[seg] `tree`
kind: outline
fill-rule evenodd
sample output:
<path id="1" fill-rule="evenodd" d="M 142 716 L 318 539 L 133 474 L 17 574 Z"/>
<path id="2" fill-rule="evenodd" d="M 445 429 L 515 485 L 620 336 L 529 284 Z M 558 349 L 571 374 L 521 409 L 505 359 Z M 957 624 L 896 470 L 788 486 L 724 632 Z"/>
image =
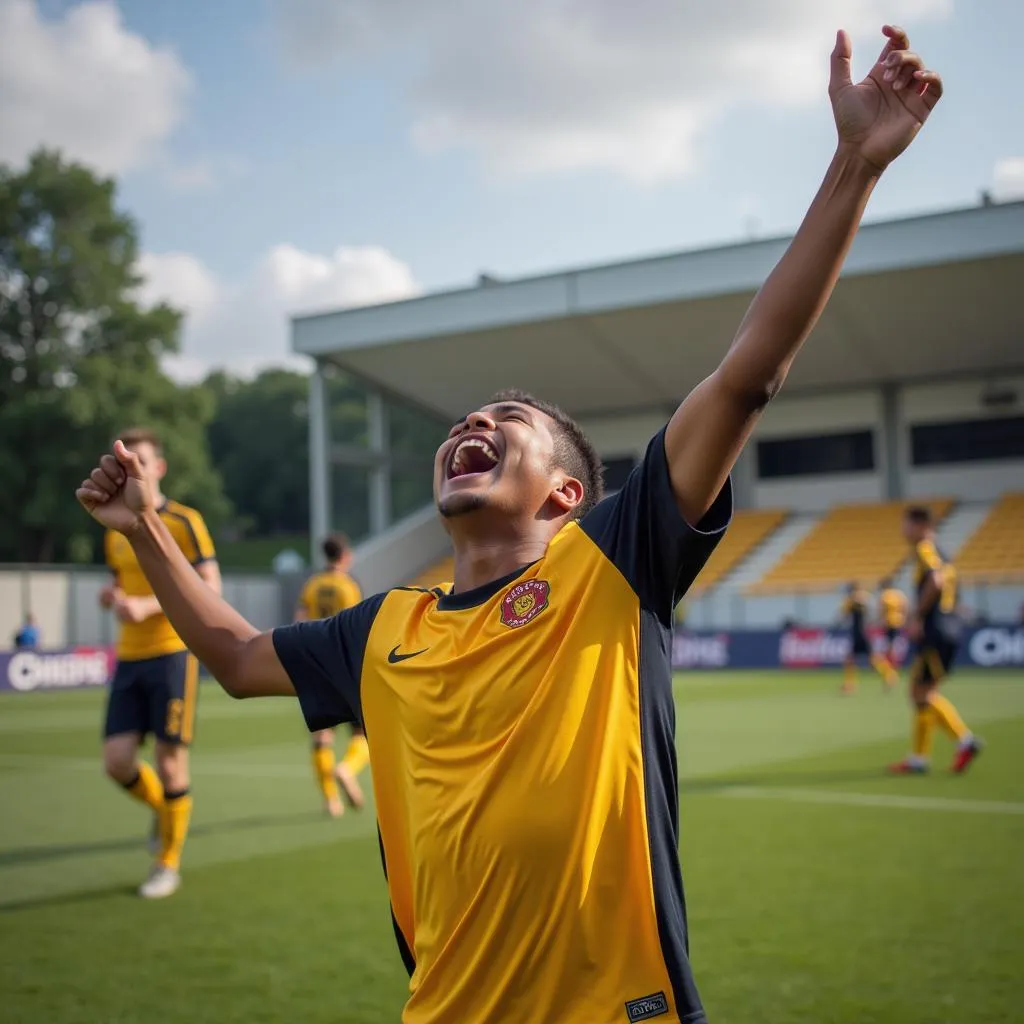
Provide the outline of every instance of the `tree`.
<path id="1" fill-rule="evenodd" d="M 235 524 L 260 535 L 306 532 L 309 523 L 308 380 L 299 373 L 270 368 L 249 382 L 218 372 L 208 377 L 204 385 L 216 402 L 216 412 L 207 430 L 211 454 L 232 503 L 246 515 L 244 521 Z"/>
<path id="2" fill-rule="evenodd" d="M 182 314 L 162 303 L 146 309 L 138 302 L 138 234 L 131 216 L 116 208 L 116 184 L 79 164 L 65 162 L 57 152 L 39 150 L 21 171 L 0 164 L 0 438 L 0 558 L 34 562 L 98 554 L 97 535 L 75 504 L 72 492 L 100 451 L 108 447 L 118 431 L 136 423 L 151 426 L 163 435 L 171 468 L 167 489 L 181 500 L 196 504 L 214 523 L 230 510 L 209 460 L 203 428 L 213 414 L 213 397 L 203 388 L 181 387 L 161 372 L 160 357 L 176 351 Z"/>
<path id="3" fill-rule="evenodd" d="M 208 429 L 211 452 L 233 506 L 245 512 L 245 520 L 235 524 L 258 536 L 305 533 L 309 527 L 308 377 L 296 372 L 270 368 L 251 380 L 241 380 L 220 372 L 212 374 L 204 384 L 216 400 L 216 414 Z M 447 431 L 444 425 L 413 410 L 390 405 L 391 441 L 399 461 L 392 474 L 392 497 L 396 518 L 417 510 L 431 499 L 433 453 Z M 366 396 L 360 388 L 341 373 L 328 376 L 328 403 L 332 443 L 358 451 L 367 445 Z M 332 525 L 356 538 L 364 536 L 369 526 L 367 511 L 369 476 L 368 465 L 336 465 L 332 470 Z"/>

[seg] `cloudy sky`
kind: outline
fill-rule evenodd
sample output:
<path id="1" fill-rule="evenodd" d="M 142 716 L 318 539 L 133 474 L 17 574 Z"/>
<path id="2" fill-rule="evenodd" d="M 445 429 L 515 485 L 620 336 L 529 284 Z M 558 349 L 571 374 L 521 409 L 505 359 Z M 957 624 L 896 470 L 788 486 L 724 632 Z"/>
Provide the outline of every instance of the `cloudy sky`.
<path id="1" fill-rule="evenodd" d="M 645 0 L 387 0 L 0 0 L 0 161 L 17 164 L 43 142 L 120 178 L 122 201 L 141 222 L 149 296 L 167 298 L 188 310 L 184 355 L 172 369 L 187 377 L 220 363 L 243 372 L 288 359 L 286 313 L 398 298 L 422 290 L 471 284 L 480 271 L 512 276 L 789 231 L 796 226 L 830 156 L 833 132 L 825 90 L 828 56 L 838 26 L 853 33 L 855 72 L 862 73 L 877 54 L 883 21 L 901 22 L 928 63 L 944 74 L 948 95 L 922 136 L 877 190 L 869 215 L 873 219 L 972 204 L 984 187 L 1003 198 L 1024 197 L 1024 106 L 1018 70 L 1024 6 L 1000 0 Z"/>

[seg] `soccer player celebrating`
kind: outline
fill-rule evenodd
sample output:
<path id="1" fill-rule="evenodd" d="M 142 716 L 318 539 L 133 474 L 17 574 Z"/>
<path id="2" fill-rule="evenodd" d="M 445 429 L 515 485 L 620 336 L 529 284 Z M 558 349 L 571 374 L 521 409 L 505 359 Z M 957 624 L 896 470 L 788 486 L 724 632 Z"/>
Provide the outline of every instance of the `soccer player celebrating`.
<path id="1" fill-rule="evenodd" d="M 200 666 L 167 618 L 136 557 L 136 550 L 112 521 L 105 536 L 106 560 L 114 581 L 100 593 L 100 604 L 112 610 L 120 621 L 116 667 L 109 690 L 104 731 L 103 757 L 106 773 L 136 799 L 148 805 L 155 813 L 155 864 L 138 892 L 146 899 L 171 896 L 180 887 L 180 863 L 191 813 L 188 747 L 192 741 Z M 160 523 L 161 534 L 188 565 L 197 583 L 213 597 L 220 593 L 220 576 L 211 539 L 201 515 L 195 510 L 164 498 L 159 485 L 167 470 L 159 438 L 150 430 L 135 429 L 122 434 L 121 443 L 147 493 L 151 515 Z M 154 734 L 156 769 L 138 758 L 139 747 L 149 733 Z"/>
<path id="2" fill-rule="evenodd" d="M 705 1021 L 688 958 L 687 924 L 678 854 L 678 798 L 670 658 L 672 613 L 730 521 L 730 468 L 830 296 L 872 190 L 884 170 L 912 141 L 941 95 L 941 80 L 911 51 L 904 31 L 886 26 L 884 50 L 864 81 L 852 83 L 850 39 L 840 32 L 832 56 L 830 90 L 839 142 L 823 184 L 787 252 L 755 298 L 720 366 L 684 400 L 619 492 L 602 501 L 600 461 L 578 426 L 559 409 L 519 392 L 504 393 L 458 420 L 434 459 L 435 498 L 454 548 L 454 585 L 446 590 L 395 589 L 333 617 L 260 633 L 201 583 L 169 536 L 136 455 L 121 444 L 102 457 L 76 494 L 91 515 L 126 536 L 174 624 L 226 690 L 236 697 L 295 694 L 312 731 L 352 720 L 365 723 L 372 763 L 387 767 L 373 781 L 396 939 L 411 977 L 406 1024 L 561 1022 L 613 1024 L 626 1020 Z"/>
<path id="3" fill-rule="evenodd" d="M 847 596 L 841 608 L 841 613 L 849 628 L 850 647 L 844 663 L 844 677 L 842 693 L 851 694 L 857 689 L 857 666 L 859 659 L 867 660 L 883 680 L 886 689 L 891 690 L 896 684 L 898 680 L 897 674 L 887 659 L 875 652 L 867 633 L 866 624 L 868 609 L 868 595 L 857 583 L 850 583 L 847 588 Z"/>
<path id="4" fill-rule="evenodd" d="M 347 539 L 340 534 L 333 534 L 324 540 L 322 548 L 326 564 L 324 571 L 313 575 L 305 584 L 301 593 L 294 621 L 298 622 L 329 618 L 358 604 L 361 598 L 360 588 L 349 573 L 352 557 Z M 351 738 L 345 756 L 340 764 L 335 764 L 333 729 L 317 730 L 313 735 L 312 758 L 314 771 L 323 796 L 326 810 L 333 817 L 339 817 L 344 810 L 339 791 L 339 784 L 349 805 L 357 809 L 363 807 L 364 797 L 357 777 L 369 762 L 367 741 L 362 727 L 353 723 Z"/>
<path id="5" fill-rule="evenodd" d="M 952 768 L 957 774 L 964 772 L 982 750 L 982 745 L 964 723 L 954 705 L 936 689 L 952 669 L 962 635 L 962 622 L 958 612 L 958 589 L 956 569 L 936 545 L 931 512 L 926 506 L 911 506 L 904 513 L 903 533 L 913 550 L 916 596 L 916 606 L 907 627 L 908 635 L 914 645 L 914 657 L 909 671 L 914 715 L 911 755 L 889 768 L 893 773 L 927 773 L 933 734 L 936 726 L 941 726 L 958 745 Z"/>

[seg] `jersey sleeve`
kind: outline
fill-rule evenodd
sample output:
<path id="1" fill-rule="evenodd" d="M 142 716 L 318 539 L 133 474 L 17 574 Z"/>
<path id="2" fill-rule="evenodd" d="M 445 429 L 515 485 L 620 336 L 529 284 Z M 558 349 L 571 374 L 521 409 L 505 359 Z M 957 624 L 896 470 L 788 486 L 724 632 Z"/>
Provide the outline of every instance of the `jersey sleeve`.
<path id="1" fill-rule="evenodd" d="M 602 501 L 583 518 L 581 528 L 620 571 L 636 592 L 642 605 L 668 627 L 672 625 L 674 608 L 692 584 L 726 530 L 732 515 L 732 482 L 727 481 L 708 512 L 695 527 L 687 523 L 680 512 L 671 484 L 663 428 L 652 440 L 641 463 L 632 471 L 622 489 Z"/>
<path id="2" fill-rule="evenodd" d="M 918 561 L 923 571 L 928 572 L 941 569 L 943 564 L 942 560 L 934 543 L 930 540 L 923 540 L 918 543 L 916 551 Z"/>
<path id="3" fill-rule="evenodd" d="M 188 510 L 184 515 L 184 519 L 187 529 L 187 545 L 185 552 L 194 566 L 214 560 L 216 556 L 215 549 L 207 527 L 203 518 L 199 513 L 193 510 Z"/>
<path id="4" fill-rule="evenodd" d="M 363 659 L 373 621 L 386 595 L 377 595 L 339 613 L 332 618 L 300 622 L 274 630 L 272 635 L 275 650 L 295 689 L 309 730 L 313 732 L 347 722 L 362 723 L 360 688 Z"/>

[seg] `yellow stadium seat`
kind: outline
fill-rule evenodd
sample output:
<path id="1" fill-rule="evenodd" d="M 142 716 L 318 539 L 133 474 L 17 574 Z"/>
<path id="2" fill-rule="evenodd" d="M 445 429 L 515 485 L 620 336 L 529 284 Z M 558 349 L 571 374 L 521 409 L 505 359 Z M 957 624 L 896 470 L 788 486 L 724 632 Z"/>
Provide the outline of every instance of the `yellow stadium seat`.
<path id="1" fill-rule="evenodd" d="M 964 582 L 993 584 L 1018 582 L 1024 579 L 1024 492 L 1005 495 L 993 505 L 986 517 L 957 554 L 955 559 L 959 578 Z"/>
<path id="2" fill-rule="evenodd" d="M 788 514 L 785 510 L 744 510 L 736 513 L 729 528 L 691 588 L 691 594 L 698 594 L 713 587 L 734 569 L 784 522 Z"/>
<path id="3" fill-rule="evenodd" d="M 758 581 L 748 588 L 748 594 L 773 593 L 798 590 L 815 591 L 831 590 L 850 581 L 872 586 L 885 576 L 895 574 L 908 556 L 908 550 L 900 529 L 903 510 L 910 502 L 892 502 L 836 506 L 824 515 L 806 536 Z M 948 498 L 912 503 L 928 505 L 937 521 L 942 521 L 954 503 Z"/>

